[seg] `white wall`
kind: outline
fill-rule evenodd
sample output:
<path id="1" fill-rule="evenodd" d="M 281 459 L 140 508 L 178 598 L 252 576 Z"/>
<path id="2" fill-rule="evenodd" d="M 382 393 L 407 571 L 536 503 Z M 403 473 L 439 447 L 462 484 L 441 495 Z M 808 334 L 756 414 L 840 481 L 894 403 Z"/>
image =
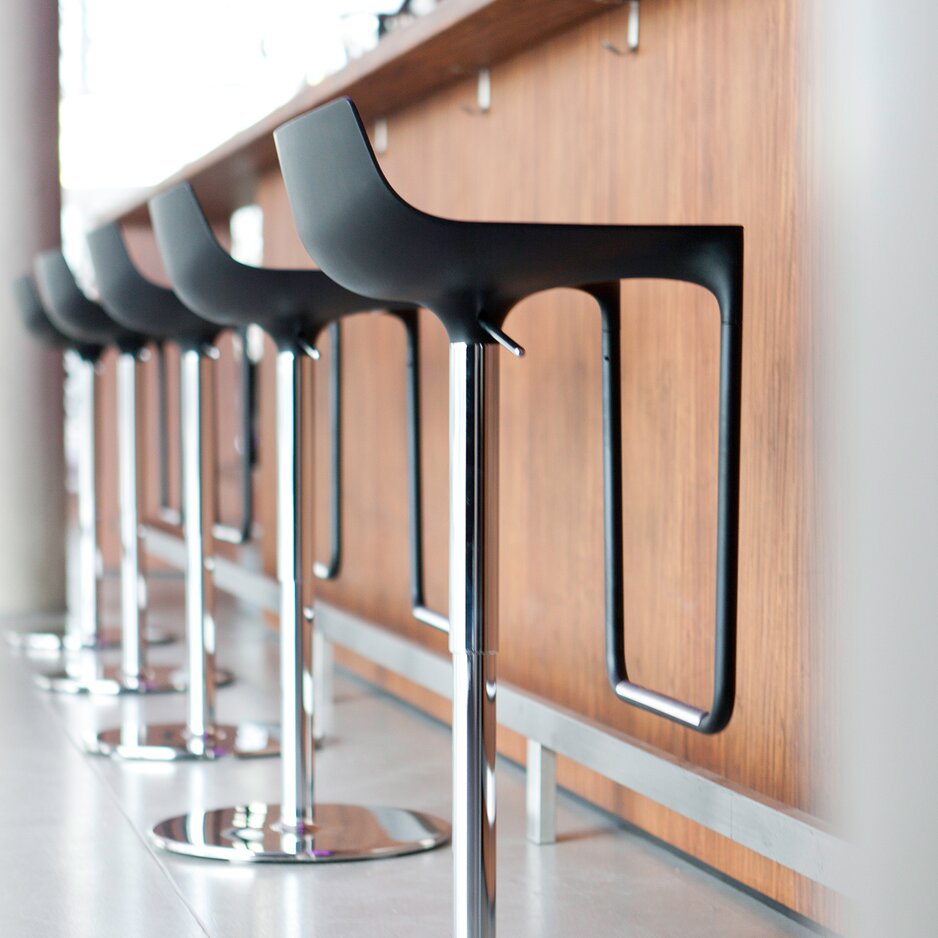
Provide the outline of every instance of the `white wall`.
<path id="1" fill-rule="evenodd" d="M 3 26 L 0 30 L 0 272 L 0 615 L 64 607 L 64 498 L 60 356 L 41 348 L 22 328 L 8 288 L 13 279 L 30 268 L 33 255 L 39 249 L 57 246 L 59 238 L 59 203 L 57 149 L 58 56 L 57 5 L 55 0 L 3 0 Z"/>
<path id="2" fill-rule="evenodd" d="M 938 51 L 938 6 L 931 0 L 826 0 L 813 6 L 814 70 L 805 86 L 820 182 L 815 208 L 821 239 L 818 304 L 818 398 L 824 516 L 831 603 L 840 632 L 845 692 L 845 813 L 849 831 L 859 846 L 855 907 L 849 933 L 874 938 L 938 935 Z"/>

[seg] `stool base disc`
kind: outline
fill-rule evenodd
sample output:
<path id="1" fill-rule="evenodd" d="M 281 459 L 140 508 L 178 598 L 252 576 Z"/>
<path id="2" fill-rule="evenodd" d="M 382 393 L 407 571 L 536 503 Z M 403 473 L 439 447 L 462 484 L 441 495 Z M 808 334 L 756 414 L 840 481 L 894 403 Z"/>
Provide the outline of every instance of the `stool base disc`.
<path id="1" fill-rule="evenodd" d="M 164 724 L 142 725 L 133 728 L 117 727 L 103 731 L 85 745 L 86 751 L 123 760 L 151 761 L 212 760 L 228 756 L 251 758 L 280 755 L 279 740 L 268 727 L 253 722 L 236 725 L 216 725 L 210 736 L 204 737 L 193 736 L 184 724 Z"/>
<path id="2" fill-rule="evenodd" d="M 64 627 L 58 627 L 31 631 L 9 631 L 6 636 L 8 643 L 12 648 L 29 653 L 60 653 L 65 646 L 66 634 Z"/>
<path id="3" fill-rule="evenodd" d="M 106 627 L 97 630 L 94 636 L 87 640 L 82 637 L 66 635 L 61 645 L 61 650 L 68 651 L 97 651 L 122 647 L 122 633 L 120 628 Z M 148 627 L 144 630 L 144 638 L 147 645 L 163 645 L 172 643 L 177 640 L 177 635 L 160 628 Z"/>
<path id="4" fill-rule="evenodd" d="M 66 670 L 36 675 L 35 680 L 39 687 L 50 692 L 68 694 L 87 694 L 95 696 L 117 696 L 121 695 L 175 692 L 184 692 L 188 685 L 188 675 L 176 667 L 160 666 L 148 667 L 144 677 L 128 678 L 117 665 L 107 665 L 86 673 L 79 669 L 72 673 Z M 216 688 L 225 686 L 233 682 L 233 676 L 227 670 L 217 669 L 216 674 Z"/>
<path id="5" fill-rule="evenodd" d="M 431 815 L 399 808 L 358 806 L 338 804 L 320 804 L 315 807 L 316 825 L 302 835 L 279 826 L 280 808 L 277 804 L 252 803 L 245 805 L 183 815 L 160 822 L 150 831 L 151 842 L 171 852 L 198 858 L 237 862 L 323 863 L 377 859 L 414 853 L 432 849 L 450 841 L 451 825 Z"/>

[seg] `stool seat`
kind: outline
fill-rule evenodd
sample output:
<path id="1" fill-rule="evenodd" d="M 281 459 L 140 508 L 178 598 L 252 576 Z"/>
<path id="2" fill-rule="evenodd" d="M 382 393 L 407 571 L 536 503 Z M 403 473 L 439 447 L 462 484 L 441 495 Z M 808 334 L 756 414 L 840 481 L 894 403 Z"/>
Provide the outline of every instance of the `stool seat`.
<path id="1" fill-rule="evenodd" d="M 682 280 L 697 284 L 715 294 L 724 323 L 737 319 L 741 300 L 741 226 L 666 226 L 464 222 L 432 216 L 409 205 L 390 186 L 379 167 L 354 103 L 342 98 L 291 121 L 274 131 L 278 154 L 298 231 L 310 255 L 328 274 L 349 288 L 431 308 L 445 325 L 451 341 L 492 342 L 491 334 L 480 323 L 499 328 L 510 309 L 525 296 L 556 287 L 580 287 L 638 277 Z"/>
<path id="2" fill-rule="evenodd" d="M 184 183 L 150 200 L 150 211 L 161 252 L 175 290 L 191 309 L 218 325 L 229 327 L 257 324 L 267 332 L 278 345 L 295 343 L 301 337 L 311 342 L 326 325 L 347 314 L 385 308 L 384 302 L 346 290 L 320 271 L 259 268 L 237 262 L 218 242 L 190 185 Z"/>
<path id="3" fill-rule="evenodd" d="M 46 344 L 59 348 L 72 350 L 86 358 L 96 358 L 100 352 L 100 346 L 80 343 L 68 337 L 54 325 L 43 305 L 34 281 L 31 275 L 25 274 L 13 281 L 13 295 L 25 328 L 36 338 Z"/>
<path id="4" fill-rule="evenodd" d="M 101 345 L 115 344 L 123 351 L 132 351 L 146 344 L 146 337 L 119 324 L 97 303 L 87 298 L 78 285 L 73 274 L 60 250 L 51 250 L 38 255 L 35 261 L 36 281 L 46 309 L 51 320 L 61 332 L 77 341 Z"/>
<path id="5" fill-rule="evenodd" d="M 102 305 L 111 317 L 121 325 L 156 340 L 171 340 L 184 347 L 206 345 L 215 341 L 220 328 L 191 312 L 178 298 L 172 290 L 158 285 L 143 276 L 131 259 L 118 223 L 109 223 L 89 233 L 87 239 Z"/>

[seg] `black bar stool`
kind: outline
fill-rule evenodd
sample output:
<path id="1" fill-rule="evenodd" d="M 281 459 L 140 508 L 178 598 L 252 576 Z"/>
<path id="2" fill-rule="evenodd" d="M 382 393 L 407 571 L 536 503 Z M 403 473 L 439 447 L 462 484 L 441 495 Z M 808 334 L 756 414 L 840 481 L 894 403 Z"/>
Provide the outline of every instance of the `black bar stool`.
<path id="1" fill-rule="evenodd" d="M 119 325 L 82 293 L 60 250 L 42 253 L 35 260 L 36 281 L 49 317 L 60 331 L 83 343 L 101 348 L 113 344 L 119 348 L 119 465 L 121 533 L 121 665 L 103 665 L 84 656 L 61 671 L 36 676 L 41 686 L 54 692 L 108 695 L 178 690 L 178 682 L 171 669 L 148 669 L 145 660 L 146 645 L 174 640 L 162 630 L 145 628 L 146 599 L 141 577 L 138 544 L 136 406 L 135 362 L 146 342 L 146 338 Z M 83 589 L 82 648 L 95 647 L 98 615 L 98 553 L 97 549 L 94 442 L 94 388 L 97 359 L 84 359 L 78 375 L 83 408 L 82 452 L 79 458 L 79 523 L 81 542 L 81 563 L 87 588 Z"/>
<path id="2" fill-rule="evenodd" d="M 191 310 L 222 327 L 258 323 L 277 343 L 277 564 L 280 589 L 280 639 L 282 791 L 280 804 L 251 803 L 176 817 L 157 824 L 153 831 L 154 842 L 168 850 L 193 856 L 235 861 L 325 862 L 386 857 L 430 849 L 448 840 L 449 826 L 435 817 L 406 809 L 316 803 L 314 794 L 311 665 L 312 620 L 304 613 L 301 525 L 301 434 L 302 358 L 319 355 L 312 344 L 323 327 L 345 315 L 374 310 L 382 304 L 346 291 L 318 272 L 260 269 L 239 264 L 219 246 L 189 185 L 181 185 L 151 200 L 150 208 L 158 243 L 175 291 Z"/>
<path id="3" fill-rule="evenodd" d="M 95 647 L 102 647 L 105 643 L 96 623 L 93 613 L 88 622 L 89 627 L 83 630 L 80 623 L 80 617 L 87 604 L 82 599 L 83 592 L 90 587 L 93 601 L 95 588 L 94 567 L 90 568 L 91 578 L 90 583 L 80 573 L 78 541 L 72 534 L 73 529 L 70 525 L 67 547 L 67 560 L 69 587 L 66 615 L 63 623 L 52 628 L 7 632 L 7 639 L 12 646 L 27 652 L 59 652 L 67 648 L 79 649 L 82 634 L 95 636 Z M 54 326 L 43 306 L 32 277 L 24 274 L 13 282 L 14 299 L 25 327 L 30 334 L 39 341 L 63 351 L 65 375 L 70 379 L 81 370 L 81 359 L 96 360 L 101 351 L 99 347 L 75 342 Z M 73 408 L 65 406 L 66 433 L 66 441 L 71 433 L 70 426 L 76 422 Z M 108 638 L 115 644 L 119 644 L 119 633 L 112 632 Z"/>
<path id="4" fill-rule="evenodd" d="M 165 761 L 183 759 L 212 759 L 231 754 L 250 756 L 277 754 L 278 748 L 263 728 L 253 724 L 223 725 L 216 723 L 215 688 L 231 682 L 231 675 L 215 667 L 215 637 L 212 538 L 216 467 L 214 455 L 214 407 L 210 405 L 204 387 L 210 376 L 212 346 L 220 330 L 189 312 L 171 291 L 146 280 L 133 264 L 118 226 L 111 223 L 92 232 L 87 238 L 102 303 L 116 322 L 154 341 L 173 341 L 181 347 L 183 446 L 183 523 L 186 551 L 186 589 L 185 608 L 188 672 L 187 720 L 183 723 L 150 725 L 130 723 L 101 732 L 87 747 L 93 751 L 126 759 Z M 207 417 L 208 433 L 203 434 L 203 415 Z"/>
<path id="5" fill-rule="evenodd" d="M 598 301 L 603 327 L 604 466 L 607 656 L 610 682 L 618 698 L 703 733 L 716 733 L 728 723 L 734 702 L 738 519 L 743 229 L 733 226 L 639 226 L 471 223 L 446 220 L 413 209 L 393 191 L 382 174 L 353 103 L 340 99 L 278 128 L 275 137 L 293 214 L 306 249 L 324 272 L 349 289 L 428 307 L 445 324 L 451 343 L 450 366 L 450 645 L 454 666 L 453 740 L 454 750 L 454 934 L 462 938 L 491 938 L 495 933 L 495 708 L 497 633 L 497 413 L 498 375 L 495 342 L 519 356 L 524 351 L 501 330 L 505 318 L 515 304 L 533 293 L 556 287 L 580 288 Z M 721 317 L 721 348 L 715 673 L 713 703 L 707 712 L 628 680 L 622 631 L 621 497 L 619 381 L 619 280 L 638 277 L 689 281 L 705 288 L 717 298 Z"/>

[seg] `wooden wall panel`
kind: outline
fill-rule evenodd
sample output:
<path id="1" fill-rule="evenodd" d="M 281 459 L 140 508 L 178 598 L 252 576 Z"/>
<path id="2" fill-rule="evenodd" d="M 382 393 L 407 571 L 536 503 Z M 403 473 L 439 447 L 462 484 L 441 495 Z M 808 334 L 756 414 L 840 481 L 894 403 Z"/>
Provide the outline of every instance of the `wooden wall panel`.
<path id="1" fill-rule="evenodd" d="M 663 0 L 643 6 L 640 54 L 620 59 L 601 48 L 603 39 L 622 44 L 626 14 L 613 11 L 494 69 L 492 113 L 466 114 L 474 90 L 468 81 L 389 118 L 390 145 L 381 165 L 400 194 L 425 210 L 462 218 L 599 222 L 740 223 L 746 227 L 745 360 L 738 707 L 730 728 L 718 738 L 704 738 L 618 703 L 605 683 L 602 641 L 601 486 L 598 322 L 588 300 L 565 291 L 530 299 L 510 315 L 506 329 L 529 350 L 526 359 L 503 361 L 501 422 L 501 676 L 790 806 L 817 812 L 826 799 L 806 761 L 826 729 L 813 721 L 816 684 L 804 662 L 809 648 L 824 647 L 808 608 L 811 453 L 807 412 L 810 311 L 804 299 L 805 205 L 799 194 L 800 173 L 796 91 L 797 7 L 793 3 Z M 628 646 L 637 679 L 705 704 L 710 690 L 714 554 L 715 438 L 718 331 L 714 303 L 702 291 L 686 286 L 638 283 L 623 286 L 624 475 Z M 339 582 L 319 585 L 321 596 L 442 651 L 446 642 L 409 620 L 407 594 L 402 344 L 396 324 L 370 316 L 345 325 L 345 565 Z M 831 921 L 827 900 L 812 884 L 576 766 L 561 767 L 564 783 L 798 911 Z M 445 609 L 446 570 L 447 360 L 443 330 L 423 314 L 423 431 L 429 602 Z M 268 263 L 304 264 L 276 173 L 261 185 L 259 200 L 266 210 Z M 324 546 L 324 479 L 317 475 L 317 545 Z"/>
<path id="2" fill-rule="evenodd" d="M 603 668 L 599 321 L 588 300 L 565 290 L 529 299 L 510 315 L 505 328 L 529 350 L 525 360 L 503 362 L 501 421 L 501 677 L 778 801 L 824 816 L 833 794 L 812 761 L 831 747 L 824 689 L 831 652 L 823 623 L 812 616 L 812 427 L 809 409 L 811 312 L 807 280 L 809 237 L 799 106 L 800 4 L 795 0 L 658 0 L 642 5 L 641 49 L 636 56 L 613 56 L 601 43 L 625 44 L 626 10 L 614 9 L 493 68 L 493 110 L 473 115 L 474 82 L 469 79 L 389 117 L 389 146 L 381 165 L 400 194 L 425 210 L 464 219 L 637 223 L 740 223 L 746 231 L 741 567 L 738 705 L 731 727 L 717 738 L 702 737 L 621 704 L 607 687 Z M 703 704 L 709 697 L 713 610 L 717 320 L 713 299 L 690 286 L 642 282 L 623 285 L 623 372 L 626 634 L 636 679 Z M 445 653 L 445 638 L 410 619 L 407 568 L 403 338 L 396 321 L 363 315 L 344 323 L 344 563 L 338 581 L 316 585 L 321 597 Z M 561 762 L 562 783 L 786 905 L 829 924 L 838 921 L 834 902 L 819 887 L 577 766 Z M 428 603 L 445 610 L 447 534 L 447 350 L 444 332 L 430 314 L 422 313 L 423 450 Z M 262 367 L 258 512 L 263 524 L 265 567 L 274 570 L 273 350 L 268 343 Z M 271 171 L 261 181 L 257 197 L 265 212 L 266 262 L 276 266 L 309 265 L 295 234 L 279 176 Z M 311 368 L 315 385 L 314 551 L 323 558 L 328 548 L 327 366 Z M 345 654 L 343 659 L 443 717 L 441 702 Z M 523 759 L 520 741 L 505 733 L 500 749 Z"/>
<path id="3" fill-rule="evenodd" d="M 223 333 L 216 344 L 220 354 L 215 370 L 218 405 L 219 507 L 222 521 L 233 524 L 241 523 L 240 468 L 240 440 L 240 342 L 229 333 Z M 101 396 L 98 424 L 99 445 L 104 445 L 99 458 L 100 527 L 107 567 L 116 567 L 119 562 L 118 504 L 116 486 L 116 395 L 113 353 L 105 357 L 99 383 Z M 140 373 L 141 421 L 145 458 L 142 466 L 144 517 L 147 524 L 165 526 L 160 518 L 158 404 L 159 387 L 155 357 L 150 356 Z M 179 402 L 179 349 L 169 341 L 163 348 L 166 356 L 169 444 L 168 474 L 171 505 L 178 509 L 181 505 Z M 148 225 L 134 223 L 121 226 L 129 252 L 136 266 L 150 279 L 162 285 L 169 284 L 151 229 Z M 215 546 L 216 552 L 232 558 L 243 557 L 244 551 L 236 546 L 218 542 Z M 216 226 L 216 235 L 227 245 L 230 236 L 225 225 Z M 152 568 L 161 566 L 150 558 L 145 560 Z"/>

